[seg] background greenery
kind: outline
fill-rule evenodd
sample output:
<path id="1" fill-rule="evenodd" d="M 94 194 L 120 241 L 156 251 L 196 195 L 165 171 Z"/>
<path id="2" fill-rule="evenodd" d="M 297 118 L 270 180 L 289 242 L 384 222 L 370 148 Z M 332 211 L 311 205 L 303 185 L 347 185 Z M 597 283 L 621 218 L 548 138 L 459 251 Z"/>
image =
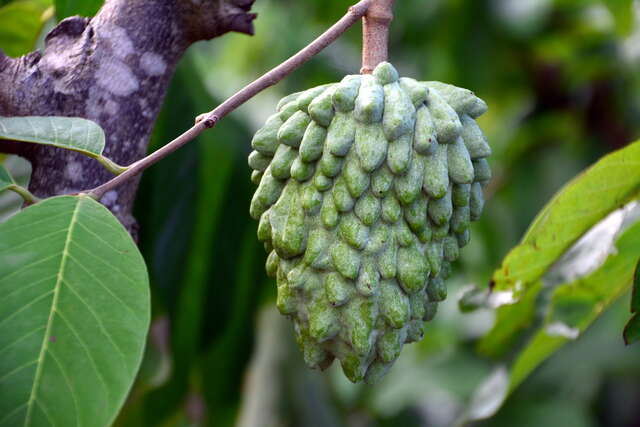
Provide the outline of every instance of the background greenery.
<path id="1" fill-rule="evenodd" d="M 479 120 L 495 151 L 490 160 L 494 173 L 484 217 L 477 223 L 449 285 L 449 298 L 428 328 L 423 341 L 406 347 L 392 372 L 377 386 L 354 386 L 333 366 L 326 374 L 307 370 L 292 338 L 292 326 L 274 310 L 275 284 L 264 275 L 265 253 L 255 237 L 256 223 L 249 218 L 248 208 L 253 188 L 246 163 L 251 135 L 272 112 L 278 99 L 288 93 L 332 81 L 359 70 L 360 28 L 354 29 L 279 85 L 262 93 L 184 149 L 145 173 L 135 211 L 141 227 L 141 248 L 150 270 L 154 314 L 148 348 L 140 375 L 117 426 L 259 425 L 303 426 L 452 426 L 472 400 L 473 393 L 497 365 L 513 356 L 515 346 L 498 351 L 477 344 L 492 326 L 494 314 L 489 308 L 462 315 L 457 302 L 467 285 L 485 286 L 509 249 L 516 245 L 537 213 L 569 179 L 610 151 L 621 148 L 640 136 L 640 27 L 633 1 L 563 0 L 399 0 L 391 36 L 391 60 L 404 75 L 426 80 L 440 80 L 472 89 L 491 106 Z M 477 425 L 498 426 L 630 426 L 640 424 L 640 347 L 624 347 L 621 332 L 629 316 L 626 296 L 575 341 L 561 349 L 516 390 L 496 416 Z M 258 13 L 255 38 L 234 34 L 193 46 L 180 65 L 154 132 L 153 150 L 190 127 L 194 118 L 299 49 L 342 15 L 350 2 L 259 0 L 254 8 Z M 15 56 L 31 50 L 55 18 L 93 11 L 97 2 L 57 1 L 55 14 L 48 0 L 0 0 L 0 48 Z M 16 159 L 9 159 L 9 167 L 19 169 Z"/>

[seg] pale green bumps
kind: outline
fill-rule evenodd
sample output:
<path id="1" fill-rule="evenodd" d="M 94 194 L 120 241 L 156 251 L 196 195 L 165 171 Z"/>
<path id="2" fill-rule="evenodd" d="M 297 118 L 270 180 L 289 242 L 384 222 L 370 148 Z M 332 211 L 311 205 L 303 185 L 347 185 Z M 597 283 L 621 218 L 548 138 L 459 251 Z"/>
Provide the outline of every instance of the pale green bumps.
<path id="1" fill-rule="evenodd" d="M 328 128 L 326 143 L 329 150 L 335 156 L 343 157 L 348 153 L 355 138 L 356 126 L 356 122 L 352 114 L 338 112 L 335 116 Z"/>
<path id="2" fill-rule="evenodd" d="M 281 144 L 285 144 L 294 147 L 298 147 L 301 141 L 307 126 L 310 122 L 310 118 L 304 111 L 297 111 L 288 119 L 284 123 L 280 128 L 277 135 L 278 140 Z"/>
<path id="3" fill-rule="evenodd" d="M 384 91 L 382 86 L 377 82 L 375 78 L 369 75 L 363 75 L 361 84 L 355 106 L 354 117 L 362 123 L 369 124 L 382 121 L 384 106 Z"/>
<path id="4" fill-rule="evenodd" d="M 321 157 L 323 151 L 325 138 L 327 134 L 327 130 L 316 122 L 312 121 L 306 129 L 299 149 L 299 155 L 302 161 L 309 163 L 314 162 Z"/>
<path id="5" fill-rule="evenodd" d="M 278 114 L 277 114 L 270 117 L 262 128 L 256 132 L 251 142 L 252 148 L 265 155 L 273 156 L 275 153 L 279 143 L 277 139 L 278 130 L 283 125 L 283 121 Z"/>
<path id="6" fill-rule="evenodd" d="M 462 125 L 458 115 L 455 111 L 434 89 L 428 92 L 428 99 L 427 103 L 438 137 L 438 142 L 443 143 L 447 143 L 455 141 L 462 131 Z"/>
<path id="7" fill-rule="evenodd" d="M 354 109 L 357 95 L 359 90 L 362 77 L 358 75 L 348 75 L 337 86 L 336 84 L 332 97 L 333 105 L 337 111 L 345 112 L 349 112 Z"/>
<path id="8" fill-rule="evenodd" d="M 448 190 L 449 186 L 448 152 L 448 145 L 435 143 L 435 147 L 434 152 L 425 157 L 425 171 L 423 185 L 424 191 L 431 197 L 437 199 L 443 197 Z"/>
<path id="9" fill-rule="evenodd" d="M 355 137 L 355 149 L 360 161 L 362 169 L 368 172 L 372 172 L 378 168 L 384 161 L 387 154 L 387 141 L 384 136 L 383 126 L 378 123 L 372 124 L 361 124 L 356 128 Z"/>
<path id="10" fill-rule="evenodd" d="M 277 111 L 254 136 L 248 162 L 252 181 L 258 184 L 249 213 L 258 221 L 257 235 L 267 251 L 266 272 L 277 281 L 277 308 L 294 322 L 296 337 L 306 363 L 312 368 L 325 369 L 337 358 L 350 381 L 375 382 L 385 375 L 400 354 L 404 344 L 422 339 L 425 321 L 431 320 L 447 293 L 445 282 L 462 247 L 470 241 L 470 222 L 478 219 L 485 203 L 482 186 L 492 178 L 487 157 L 492 151 L 474 119 L 486 110 L 486 104 L 468 90 L 437 82 L 423 82 L 401 77 L 390 63 L 381 63 L 371 75 L 346 76 L 341 82 L 317 87 L 287 96 L 278 105 Z"/>
<path id="11" fill-rule="evenodd" d="M 394 82 L 384 86 L 384 91 L 385 103 L 383 119 L 383 129 L 386 137 L 390 142 L 412 131 L 414 127 L 416 118 L 416 110 L 408 94 L 401 88 L 399 84 Z"/>

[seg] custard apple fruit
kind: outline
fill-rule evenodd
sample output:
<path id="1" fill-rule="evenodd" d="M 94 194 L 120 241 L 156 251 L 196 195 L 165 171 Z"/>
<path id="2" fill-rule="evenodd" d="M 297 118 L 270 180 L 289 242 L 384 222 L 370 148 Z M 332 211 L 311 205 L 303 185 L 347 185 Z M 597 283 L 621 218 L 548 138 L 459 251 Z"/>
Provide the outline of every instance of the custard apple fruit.
<path id="1" fill-rule="evenodd" d="M 277 279 L 277 308 L 293 320 L 298 343 L 309 367 L 325 369 L 337 358 L 350 381 L 374 383 L 385 374 L 398 357 L 404 344 L 422 339 L 424 322 L 432 319 L 447 293 L 445 282 L 461 248 L 469 242 L 469 224 L 480 216 L 484 203 L 482 186 L 492 176 L 486 159 L 492 152 L 475 119 L 486 111 L 486 104 L 469 90 L 438 82 L 423 82 L 401 77 L 392 65 L 384 61 L 369 75 L 348 75 L 338 83 L 320 86 L 282 98 L 275 113 L 253 137 L 249 165 L 253 169 L 252 180 L 258 185 L 249 212 L 259 222 L 258 237 L 268 252 L 266 272 Z"/>

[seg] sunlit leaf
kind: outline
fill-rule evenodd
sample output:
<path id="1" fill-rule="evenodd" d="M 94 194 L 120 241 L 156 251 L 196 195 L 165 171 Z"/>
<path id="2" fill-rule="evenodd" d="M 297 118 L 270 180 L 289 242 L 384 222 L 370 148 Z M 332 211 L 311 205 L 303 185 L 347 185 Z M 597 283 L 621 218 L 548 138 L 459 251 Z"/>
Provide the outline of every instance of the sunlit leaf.
<path id="1" fill-rule="evenodd" d="M 139 367 L 149 323 L 150 310 L 148 280 L 144 261 L 126 230 L 107 209 L 89 197 L 63 196 L 49 199 L 26 209 L 0 225 L 0 365 L 0 426 L 106 426 L 110 425 L 124 401 Z"/>

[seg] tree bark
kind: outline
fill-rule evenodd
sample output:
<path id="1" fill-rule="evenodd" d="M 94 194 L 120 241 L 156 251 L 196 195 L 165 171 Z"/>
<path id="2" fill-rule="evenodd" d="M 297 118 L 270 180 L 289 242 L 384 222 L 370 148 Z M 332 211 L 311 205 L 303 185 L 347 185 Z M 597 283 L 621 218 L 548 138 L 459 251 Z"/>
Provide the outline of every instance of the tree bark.
<path id="1" fill-rule="evenodd" d="M 94 18 L 73 17 L 65 19 L 46 36 L 44 52 L 36 51 L 19 58 L 9 58 L 0 51 L 0 116 L 50 115 L 82 117 L 96 121 L 104 129 L 106 136 L 105 155 L 119 164 L 128 165 L 144 156 L 152 129 L 177 63 L 189 46 L 196 41 L 216 37 L 230 31 L 252 34 L 254 14 L 248 13 L 254 0 L 108 0 Z M 29 190 L 40 197 L 72 193 L 97 187 L 113 176 L 98 163 L 74 152 L 51 147 L 14 143 L 2 143 L 0 150 L 19 154 L 31 161 L 33 169 Z M 139 180 L 134 179 L 104 195 L 102 201 L 135 236 L 136 223 L 131 213 Z"/>

